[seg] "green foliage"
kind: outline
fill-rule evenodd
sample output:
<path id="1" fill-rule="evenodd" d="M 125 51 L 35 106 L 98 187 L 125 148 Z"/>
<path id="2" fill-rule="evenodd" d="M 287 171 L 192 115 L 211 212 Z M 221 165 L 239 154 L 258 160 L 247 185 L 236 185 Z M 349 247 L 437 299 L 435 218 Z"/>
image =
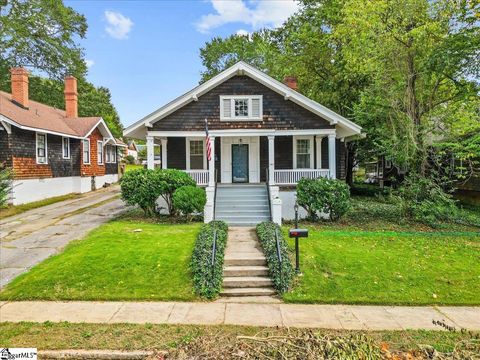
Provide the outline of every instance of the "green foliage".
<path id="1" fill-rule="evenodd" d="M 151 216 L 157 214 L 157 207 L 156 202 L 159 197 L 163 198 L 167 204 L 169 214 L 173 216 L 177 213 L 172 201 L 172 197 L 175 191 L 183 186 L 196 186 L 195 182 L 189 175 L 182 171 L 174 169 L 135 169 L 125 173 L 121 180 L 122 199 L 129 205 L 138 205 L 144 211 L 146 216 Z"/>
<path id="2" fill-rule="evenodd" d="M 153 216 L 156 212 L 156 202 L 162 193 L 162 187 L 159 181 L 155 170 L 139 169 L 127 171 L 121 179 L 121 197 L 128 205 L 139 206 L 144 212 L 146 216 Z"/>
<path id="3" fill-rule="evenodd" d="M 406 216 L 420 222 L 433 226 L 442 221 L 450 220 L 457 217 L 458 211 L 452 196 L 444 192 L 442 188 L 432 180 L 414 174 L 408 175 L 399 191 L 403 213 Z"/>
<path id="4" fill-rule="evenodd" d="M 344 182 L 342 180 L 323 178 L 309 179 L 304 178 L 300 180 L 297 186 L 297 196 L 298 204 L 306 209 L 311 220 L 315 219 L 318 212 L 328 214 L 331 221 L 336 221 L 348 211 L 351 205 L 350 202 L 350 194 L 348 185 Z"/>
<path id="5" fill-rule="evenodd" d="M 228 227 L 226 223 L 221 221 L 213 221 L 202 226 L 196 240 L 191 262 L 191 266 L 193 277 L 193 282 L 196 293 L 204 298 L 211 299 L 215 298 L 221 291 L 223 280 L 223 269 L 224 255 L 227 238 L 227 233 Z M 212 266 L 212 254 L 214 238 L 214 234 L 216 234 L 216 253 L 214 261 Z"/>
<path id="6" fill-rule="evenodd" d="M 10 169 L 6 167 L 2 167 L 0 163 L 0 208 L 4 207 L 8 204 L 7 203 L 12 185 L 12 173 Z"/>
<path id="7" fill-rule="evenodd" d="M 127 155 L 125 158 L 126 163 L 131 165 L 134 164 L 135 164 L 135 157 L 134 159 L 133 155 Z"/>
<path id="8" fill-rule="evenodd" d="M 202 213 L 207 200 L 205 190 L 202 188 L 195 186 L 187 185 L 189 186 L 183 186 L 179 188 L 174 192 L 172 200 L 174 208 L 178 211 L 184 215 L 189 219 L 191 219 L 191 215 L 195 213 Z"/>
<path id="9" fill-rule="evenodd" d="M 86 38 L 87 22 L 85 17 L 77 12 L 72 8 L 64 5 L 63 1 L 39 0 L 5 0 L 0 2 L 0 83 L 8 81 L 8 69 L 13 66 L 30 66 L 46 73 L 50 76 L 61 80 L 67 72 L 81 78 L 86 72 L 83 49 L 77 44 L 78 39 Z"/>
<path id="10" fill-rule="evenodd" d="M 276 224 L 272 222 L 264 222 L 257 225 L 256 231 L 265 255 L 269 269 L 269 273 L 275 288 L 280 294 L 287 292 L 289 289 L 294 276 L 294 269 L 290 261 L 288 247 L 287 243 L 284 238 L 280 227 Z M 276 242 L 276 233 L 278 238 L 282 262 L 279 261 Z"/>

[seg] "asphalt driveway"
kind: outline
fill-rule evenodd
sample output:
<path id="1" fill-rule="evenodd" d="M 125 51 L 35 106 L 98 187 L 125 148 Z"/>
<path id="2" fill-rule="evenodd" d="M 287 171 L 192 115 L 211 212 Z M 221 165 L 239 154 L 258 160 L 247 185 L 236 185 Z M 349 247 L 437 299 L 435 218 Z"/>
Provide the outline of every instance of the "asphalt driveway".
<path id="1" fill-rule="evenodd" d="M 120 190 L 118 185 L 84 195 L 81 199 L 68 200 L 31 210 L 21 214 L 0 220 L 0 289 L 19 275 L 50 256 L 59 253 L 70 241 L 82 238 L 91 230 L 106 222 L 126 209 L 125 205 L 118 197 Z"/>

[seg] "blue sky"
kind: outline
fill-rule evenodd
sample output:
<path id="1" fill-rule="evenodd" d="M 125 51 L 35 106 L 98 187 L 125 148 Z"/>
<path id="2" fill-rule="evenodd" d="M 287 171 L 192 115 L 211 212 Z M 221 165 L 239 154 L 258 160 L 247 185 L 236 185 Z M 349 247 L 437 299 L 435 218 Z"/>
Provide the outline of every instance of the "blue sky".
<path id="1" fill-rule="evenodd" d="M 263 27 L 277 27 L 296 10 L 298 5 L 291 0 L 246 0 L 152 1 L 128 1 L 68 0 L 64 2 L 86 16 L 89 27 L 86 38 L 80 42 L 85 49 L 85 57 L 89 66 L 88 79 L 97 86 L 106 86 L 111 90 L 113 102 L 119 112 L 123 125 L 127 126 L 198 84 L 202 67 L 199 55 L 199 49 L 214 36 L 226 36 L 237 33 L 247 33 Z"/>

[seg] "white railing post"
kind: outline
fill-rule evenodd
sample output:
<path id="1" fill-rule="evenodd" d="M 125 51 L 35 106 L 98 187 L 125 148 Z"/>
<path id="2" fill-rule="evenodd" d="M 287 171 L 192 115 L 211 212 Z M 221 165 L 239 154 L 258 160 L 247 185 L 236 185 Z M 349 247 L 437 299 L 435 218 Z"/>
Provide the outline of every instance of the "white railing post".
<path id="1" fill-rule="evenodd" d="M 162 138 L 161 141 L 161 165 L 162 169 L 167 169 L 167 138 Z"/>
<path id="2" fill-rule="evenodd" d="M 275 164 L 274 141 L 275 137 L 273 136 L 268 136 L 268 144 L 269 164 L 269 173 L 268 171 L 269 177 L 268 182 L 270 186 L 274 185 L 275 183 L 274 174 Z"/>
<path id="3" fill-rule="evenodd" d="M 330 176 L 332 179 L 336 179 L 336 136 L 335 134 L 332 134 L 328 135 L 328 142 L 329 162 L 329 166 Z"/>
<path id="4" fill-rule="evenodd" d="M 154 137 L 149 135 L 147 137 L 146 135 L 147 154 L 147 169 L 154 169 Z"/>
<path id="5" fill-rule="evenodd" d="M 211 155 L 210 160 L 208 166 L 209 173 L 208 186 L 210 187 L 214 187 L 215 185 L 215 137 L 210 137 L 211 151 Z"/>

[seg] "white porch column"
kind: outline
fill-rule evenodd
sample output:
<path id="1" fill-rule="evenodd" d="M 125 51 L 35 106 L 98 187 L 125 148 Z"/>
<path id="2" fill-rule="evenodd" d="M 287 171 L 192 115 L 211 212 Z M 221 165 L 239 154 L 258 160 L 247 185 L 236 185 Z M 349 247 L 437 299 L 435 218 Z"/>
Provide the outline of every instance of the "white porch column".
<path id="1" fill-rule="evenodd" d="M 146 136 L 147 150 L 147 168 L 150 169 L 154 169 L 154 137 L 152 136 Z"/>
<path id="2" fill-rule="evenodd" d="M 275 183 L 274 176 L 275 164 L 274 141 L 275 137 L 273 136 L 268 136 L 268 144 L 269 164 L 269 172 L 268 170 L 269 177 L 268 182 L 270 186 L 274 185 Z"/>
<path id="3" fill-rule="evenodd" d="M 332 134 L 328 135 L 328 142 L 329 162 L 329 168 L 330 176 L 331 178 L 336 179 L 336 136 L 335 134 Z"/>
<path id="4" fill-rule="evenodd" d="M 167 138 L 162 138 L 161 141 L 161 165 L 162 169 L 167 169 Z"/>
<path id="5" fill-rule="evenodd" d="M 208 186 L 210 187 L 214 187 L 215 185 L 215 137 L 210 137 L 211 151 L 211 155 L 210 160 L 208 165 L 209 175 L 209 179 Z"/>
<path id="6" fill-rule="evenodd" d="M 317 169 L 321 169 L 322 167 L 322 148 L 321 148 L 323 136 L 319 135 L 316 135 L 315 139 L 316 143 L 316 167 Z"/>

